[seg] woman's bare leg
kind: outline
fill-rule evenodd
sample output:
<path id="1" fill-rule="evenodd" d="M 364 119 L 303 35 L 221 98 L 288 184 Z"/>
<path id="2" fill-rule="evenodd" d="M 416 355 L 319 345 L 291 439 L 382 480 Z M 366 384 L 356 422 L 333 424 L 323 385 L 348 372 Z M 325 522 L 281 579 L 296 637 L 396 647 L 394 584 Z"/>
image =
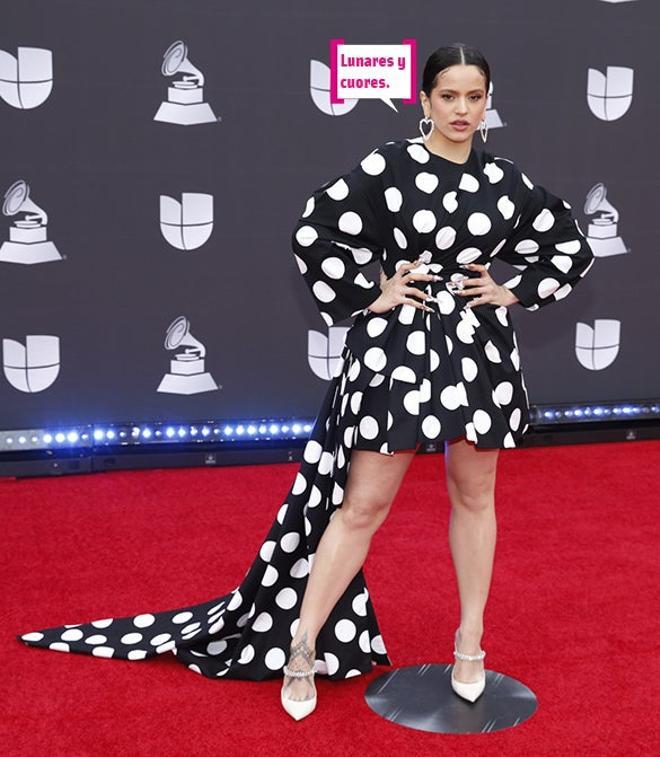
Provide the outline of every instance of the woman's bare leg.
<path id="1" fill-rule="evenodd" d="M 316 637 L 335 605 L 365 561 L 373 534 L 385 520 L 407 469 L 416 452 L 416 449 L 396 451 L 392 456 L 369 450 L 352 450 L 342 506 L 336 512 L 327 526 L 318 545 L 302 602 L 300 620 L 291 647 L 288 665 L 292 670 L 310 670 L 314 666 Z M 312 678 L 292 678 L 284 675 L 283 687 L 288 698 L 299 700 L 311 698 L 315 690 Z"/>
<path id="2" fill-rule="evenodd" d="M 496 467 L 499 449 L 479 449 L 464 437 L 445 442 L 446 487 L 452 506 L 449 525 L 449 543 L 456 574 L 460 601 L 460 629 L 458 637 L 458 650 L 467 654 L 475 654 L 479 651 L 483 627 L 483 616 L 490 586 L 496 539 L 496 521 L 494 501 Z M 479 679 L 484 669 L 484 661 L 471 661 L 455 660 L 455 676 L 459 681 L 473 682 Z"/>

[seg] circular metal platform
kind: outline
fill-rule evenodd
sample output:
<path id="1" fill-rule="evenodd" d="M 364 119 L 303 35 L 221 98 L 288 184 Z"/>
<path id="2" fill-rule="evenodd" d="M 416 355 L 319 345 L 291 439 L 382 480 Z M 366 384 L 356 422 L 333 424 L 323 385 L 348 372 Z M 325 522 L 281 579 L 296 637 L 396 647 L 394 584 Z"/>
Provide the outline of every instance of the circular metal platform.
<path id="1" fill-rule="evenodd" d="M 533 715 L 537 708 L 537 699 L 530 689 L 517 680 L 491 670 L 485 670 L 486 680 L 484 691 L 474 703 L 467 701 L 455 693 L 451 687 L 452 664 L 425 664 L 398 668 L 380 676 L 370 683 L 365 692 L 365 700 L 370 708 L 385 719 L 403 726 L 428 732 L 441 733 L 487 733 L 519 725 Z"/>

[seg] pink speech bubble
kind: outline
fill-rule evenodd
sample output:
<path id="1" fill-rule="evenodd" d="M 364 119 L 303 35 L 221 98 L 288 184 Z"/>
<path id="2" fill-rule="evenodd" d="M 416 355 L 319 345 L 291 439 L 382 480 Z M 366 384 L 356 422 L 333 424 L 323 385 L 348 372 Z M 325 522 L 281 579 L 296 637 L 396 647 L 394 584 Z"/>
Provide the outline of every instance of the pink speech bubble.
<path id="1" fill-rule="evenodd" d="M 331 71 L 330 92 L 330 103 L 335 104 L 343 104 L 345 97 L 360 99 L 379 99 L 398 112 L 392 101 L 393 97 L 407 104 L 416 103 L 416 39 L 404 39 L 401 44 L 360 44 L 346 45 L 343 39 L 330 39 L 330 67 Z"/>

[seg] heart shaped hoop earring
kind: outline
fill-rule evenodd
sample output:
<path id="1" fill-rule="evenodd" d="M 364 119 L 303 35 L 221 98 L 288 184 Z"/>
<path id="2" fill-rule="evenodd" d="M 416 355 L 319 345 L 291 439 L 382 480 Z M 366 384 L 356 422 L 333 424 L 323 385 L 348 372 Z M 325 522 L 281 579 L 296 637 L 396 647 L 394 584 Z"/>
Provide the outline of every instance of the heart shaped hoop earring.
<path id="1" fill-rule="evenodd" d="M 429 139 L 434 127 L 434 121 L 429 117 L 424 117 L 419 120 L 419 130 L 425 142 Z M 424 127 L 431 125 L 426 134 Z"/>
<path id="2" fill-rule="evenodd" d="M 487 124 L 485 119 L 483 119 L 480 125 L 480 133 L 484 144 L 487 140 L 488 129 Z M 485 133 L 484 130 L 484 126 L 485 128 Z"/>

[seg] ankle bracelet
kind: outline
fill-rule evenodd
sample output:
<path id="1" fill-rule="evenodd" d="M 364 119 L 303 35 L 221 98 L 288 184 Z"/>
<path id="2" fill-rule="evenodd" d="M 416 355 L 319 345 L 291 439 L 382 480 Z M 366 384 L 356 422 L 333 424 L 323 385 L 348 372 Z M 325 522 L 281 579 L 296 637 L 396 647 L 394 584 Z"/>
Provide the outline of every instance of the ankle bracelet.
<path id="1" fill-rule="evenodd" d="M 455 650 L 454 654 L 457 659 L 469 661 L 476 661 L 484 659 L 486 654 L 484 650 L 481 650 L 478 654 L 474 655 L 469 655 Z"/>
<path id="2" fill-rule="evenodd" d="M 307 671 L 293 671 L 285 664 L 283 667 L 284 674 L 290 677 L 308 677 L 314 674 L 314 669 Z"/>

